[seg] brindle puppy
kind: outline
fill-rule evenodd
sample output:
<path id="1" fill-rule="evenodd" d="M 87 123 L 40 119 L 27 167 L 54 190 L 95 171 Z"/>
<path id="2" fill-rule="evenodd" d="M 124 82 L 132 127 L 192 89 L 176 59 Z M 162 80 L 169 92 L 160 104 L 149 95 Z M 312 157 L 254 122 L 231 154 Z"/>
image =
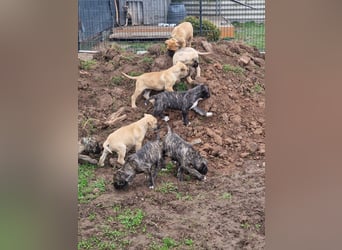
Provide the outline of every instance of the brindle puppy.
<path id="1" fill-rule="evenodd" d="M 116 189 L 122 189 L 128 186 L 132 181 L 137 174 L 144 173 L 148 176 L 149 180 L 149 188 L 153 189 L 155 185 L 155 179 L 159 170 L 163 167 L 164 163 L 163 152 L 163 141 L 157 140 L 152 142 L 148 141 L 142 148 L 135 153 L 129 156 L 122 168 L 117 171 L 113 178 L 113 184 Z"/>
<path id="2" fill-rule="evenodd" d="M 183 181 L 183 172 L 184 170 L 195 177 L 200 180 L 206 180 L 205 174 L 206 175 L 208 171 L 207 163 L 206 159 L 201 156 L 198 151 L 193 148 L 191 144 L 182 139 L 179 135 L 171 131 L 171 129 L 168 125 L 168 132 L 164 139 L 164 146 L 165 154 L 171 157 L 171 159 L 177 162 L 179 166 L 178 171 L 178 177 L 180 181 Z"/>
<path id="3" fill-rule="evenodd" d="M 188 112 L 192 109 L 199 114 L 203 116 L 208 116 L 206 117 L 212 116 L 212 112 L 206 112 L 200 109 L 197 105 L 200 100 L 209 98 L 210 96 L 209 88 L 202 84 L 201 84 L 187 91 L 167 92 L 163 92 L 156 95 L 151 96 L 145 103 L 146 105 L 147 101 L 154 100 L 154 106 L 153 115 L 156 117 L 160 117 L 167 121 L 168 121 L 168 117 L 164 115 L 164 111 L 167 109 L 181 110 L 182 112 L 183 121 L 184 125 L 190 124 L 188 120 Z"/>

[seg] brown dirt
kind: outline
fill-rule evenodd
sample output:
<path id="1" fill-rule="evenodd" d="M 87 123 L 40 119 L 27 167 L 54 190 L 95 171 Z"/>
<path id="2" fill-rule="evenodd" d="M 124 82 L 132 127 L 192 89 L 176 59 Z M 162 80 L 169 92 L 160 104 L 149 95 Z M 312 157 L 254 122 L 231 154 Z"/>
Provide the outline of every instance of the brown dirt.
<path id="1" fill-rule="evenodd" d="M 201 78 L 196 80 L 209 86 L 212 96 L 198 105 L 204 109 L 214 113 L 214 117 L 202 118 L 191 111 L 189 117 L 191 125 L 186 127 L 182 125 L 180 112 L 170 112 L 170 125 L 181 137 L 190 142 L 198 138 L 202 142 L 193 146 L 209 161 L 209 170 L 206 182 L 200 182 L 191 178 L 179 183 L 173 174 L 160 174 L 156 179 L 157 188 L 166 182 L 172 182 L 177 188 L 176 192 L 164 193 L 148 189 L 143 176 L 137 176 L 127 191 L 115 191 L 112 185 L 113 167 L 96 168 L 96 176 L 106 178 L 106 192 L 87 204 L 79 204 L 79 240 L 100 234 L 102 229 L 98 226 L 105 223 L 114 229 L 120 226 L 115 220 L 110 222 L 106 221 L 109 216 L 116 217 L 117 213 L 112 207 L 119 206 L 132 209 L 139 208 L 145 212 L 144 224 L 147 228 L 125 236 L 130 241 L 123 249 L 150 249 L 154 242 L 162 246 L 162 238 L 169 237 L 179 241 L 186 239 L 193 239 L 193 246 L 179 245 L 177 249 L 263 249 L 265 245 L 265 87 L 264 79 L 265 69 L 265 57 L 255 49 L 239 42 L 220 41 L 212 44 L 213 54 L 200 56 Z M 121 76 L 121 72 L 133 72 L 140 73 L 161 70 L 171 66 L 171 59 L 165 54 L 163 45 L 154 45 L 146 55 L 138 55 L 116 49 L 109 49 L 95 56 L 96 64 L 90 70 L 81 70 L 78 83 L 79 95 L 79 137 L 93 135 L 102 143 L 109 134 L 118 128 L 141 118 L 144 113 L 151 113 L 152 105 L 145 106 L 142 97 L 137 100 L 138 109 L 133 110 L 130 106 L 130 97 L 134 90 L 134 81 L 124 78 L 120 82 L 116 77 Z M 106 118 L 121 107 L 125 107 L 126 119 L 111 126 L 103 125 Z M 200 51 L 206 51 L 202 45 L 203 38 L 196 38 L 192 46 Z M 244 68 L 243 73 L 225 71 L 227 64 Z M 151 130 L 145 138 L 152 139 L 156 137 Z M 88 217 L 92 213 L 96 214 L 95 220 L 90 221 Z M 162 132 L 167 129 L 162 125 Z M 228 192 L 232 197 L 227 197 Z"/>

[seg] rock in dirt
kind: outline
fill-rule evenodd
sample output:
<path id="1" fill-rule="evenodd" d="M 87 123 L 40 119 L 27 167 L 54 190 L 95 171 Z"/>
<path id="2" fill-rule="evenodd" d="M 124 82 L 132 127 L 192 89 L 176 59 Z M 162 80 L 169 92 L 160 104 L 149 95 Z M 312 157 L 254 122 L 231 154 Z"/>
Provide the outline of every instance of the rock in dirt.
<path id="1" fill-rule="evenodd" d="M 214 142 L 219 145 L 222 145 L 223 144 L 222 139 L 222 138 L 211 129 L 210 128 L 206 128 L 207 134 L 214 139 Z"/>
<path id="2" fill-rule="evenodd" d="M 212 45 L 206 41 L 201 41 L 202 46 L 204 47 L 206 51 L 211 52 L 212 52 Z"/>
<path id="3" fill-rule="evenodd" d="M 248 55 L 245 54 L 243 55 L 239 58 L 239 64 L 243 66 L 248 64 L 249 63 L 251 59 Z"/>
<path id="4" fill-rule="evenodd" d="M 259 147 L 257 143 L 253 142 L 249 142 L 251 143 L 247 144 L 247 149 L 252 153 L 256 152 L 257 151 Z"/>
<path id="5" fill-rule="evenodd" d="M 202 140 L 199 138 L 195 138 L 197 139 L 192 139 L 194 140 L 190 141 L 190 144 L 194 145 L 202 143 Z"/>
<path id="6" fill-rule="evenodd" d="M 241 124 L 241 120 L 242 120 L 240 116 L 239 115 L 235 115 L 230 118 L 230 119 L 232 123 L 236 125 L 240 125 Z"/>
<path id="7" fill-rule="evenodd" d="M 99 108 L 102 109 L 106 109 L 110 107 L 113 103 L 113 99 L 111 95 L 107 94 L 104 94 L 102 95 L 98 98 L 99 102 Z"/>

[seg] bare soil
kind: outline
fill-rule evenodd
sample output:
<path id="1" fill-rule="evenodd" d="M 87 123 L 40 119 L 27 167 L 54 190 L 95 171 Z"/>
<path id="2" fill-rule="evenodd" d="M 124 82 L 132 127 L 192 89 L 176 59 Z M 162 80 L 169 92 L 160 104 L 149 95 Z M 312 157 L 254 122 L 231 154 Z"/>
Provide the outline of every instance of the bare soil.
<path id="1" fill-rule="evenodd" d="M 106 179 L 106 191 L 88 203 L 79 204 L 79 217 L 78 234 L 79 240 L 102 235 L 103 231 L 102 224 L 119 230 L 122 225 L 114 219 L 108 221 L 108 217 L 117 218 L 119 212 L 114 207 L 134 209 L 138 208 L 144 210 L 143 228 L 122 236 L 121 241 L 127 240 L 125 244 L 116 244 L 118 249 L 169 249 L 155 247 L 163 245 L 163 239 L 168 237 L 180 242 L 185 239 L 192 239 L 192 244 L 179 244 L 173 249 L 264 249 L 265 245 L 265 65 L 265 57 L 257 49 L 235 41 L 220 41 L 216 43 L 211 43 L 213 54 L 200 56 L 201 77 L 195 82 L 207 84 L 211 92 L 210 98 L 199 103 L 200 108 L 214 113 L 213 117 L 201 117 L 190 110 L 189 119 L 192 125 L 184 126 L 181 120 L 181 113 L 177 111 L 170 111 L 170 124 L 174 131 L 189 142 L 198 141 L 194 146 L 209 161 L 207 181 L 200 182 L 190 177 L 180 183 L 173 173 L 162 173 L 157 176 L 155 190 L 149 189 L 142 175 L 135 178 L 132 186 L 123 191 L 114 190 L 112 183 L 113 174 L 117 168 L 116 164 L 109 165 L 117 160 L 115 154 L 105 167 L 96 169 L 95 176 Z M 79 136 L 95 136 L 101 144 L 111 132 L 122 126 L 140 119 L 144 113 L 151 113 L 152 105 L 145 105 L 142 97 L 137 100 L 137 109 L 130 108 L 130 98 L 135 88 L 134 81 L 121 77 L 121 72 L 138 74 L 165 69 L 172 65 L 171 59 L 165 52 L 163 43 L 150 47 L 148 54 L 140 55 L 114 48 L 104 50 L 93 57 L 96 62 L 90 69 L 80 69 L 78 84 L 79 96 L 79 107 L 78 126 Z M 110 126 L 104 123 L 110 115 L 123 106 L 128 117 Z M 205 38 L 195 38 L 192 46 L 200 51 L 204 51 Z M 177 190 L 163 193 L 160 189 L 166 183 L 173 183 Z M 154 139 L 155 135 L 153 131 L 148 131 L 146 139 Z M 162 134 L 167 130 L 164 124 L 160 121 Z M 89 220 L 89 214 L 96 214 L 95 219 Z"/>

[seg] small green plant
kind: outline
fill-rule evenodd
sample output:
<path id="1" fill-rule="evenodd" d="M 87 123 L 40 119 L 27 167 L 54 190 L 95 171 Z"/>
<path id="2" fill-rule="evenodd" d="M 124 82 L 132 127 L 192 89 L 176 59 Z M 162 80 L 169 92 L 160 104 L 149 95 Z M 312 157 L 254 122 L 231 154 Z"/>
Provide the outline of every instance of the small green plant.
<path id="1" fill-rule="evenodd" d="M 111 83 L 115 85 L 122 85 L 123 81 L 124 78 L 121 76 L 115 76 L 111 78 Z"/>
<path id="2" fill-rule="evenodd" d="M 239 74 L 245 73 L 243 72 L 246 71 L 242 68 L 238 66 L 234 66 L 229 64 L 224 64 L 223 67 L 223 71 L 226 72 L 233 72 Z"/>
<path id="3" fill-rule="evenodd" d="M 166 193 L 176 192 L 178 189 L 175 185 L 174 183 L 170 182 L 163 182 L 156 190 L 157 192 Z"/>
<path id="4" fill-rule="evenodd" d="M 153 62 L 153 58 L 149 57 L 147 57 L 145 56 L 142 61 L 143 61 L 143 63 L 151 65 Z"/>
<path id="5" fill-rule="evenodd" d="M 88 70 L 92 68 L 92 66 L 96 64 L 96 61 L 94 60 L 86 60 L 88 61 L 81 60 L 80 63 L 80 69 L 84 70 Z"/>
<path id="6" fill-rule="evenodd" d="M 256 83 L 253 88 L 253 92 L 257 93 L 261 93 L 263 90 L 262 86 L 258 83 Z"/>
<path id="7" fill-rule="evenodd" d="M 176 198 L 179 200 L 193 200 L 193 197 L 187 193 L 185 194 L 184 194 L 177 192 L 176 194 Z"/>
<path id="8" fill-rule="evenodd" d="M 125 233 L 121 231 L 117 230 L 112 230 L 111 227 L 107 226 L 105 226 L 103 230 L 103 236 L 109 239 L 113 240 L 117 240 L 121 237 L 125 235 Z"/>
<path id="9" fill-rule="evenodd" d="M 164 239 L 163 237 L 163 247 L 164 245 L 167 249 L 175 247 L 178 245 L 179 245 L 179 243 L 173 239 L 169 237 L 165 237 Z"/>
<path id="10" fill-rule="evenodd" d="M 116 244 L 112 242 L 103 242 L 103 241 L 99 243 L 98 244 L 97 246 L 99 250 L 112 250 L 116 249 Z"/>
<path id="11" fill-rule="evenodd" d="M 94 183 L 94 187 L 99 189 L 100 192 L 105 192 L 106 190 L 105 186 L 106 186 L 105 180 L 102 178 L 98 180 Z"/>
<path id="12" fill-rule="evenodd" d="M 250 228 L 250 224 L 247 223 L 249 222 L 245 222 L 241 224 L 241 227 L 245 229 L 249 229 Z"/>
<path id="13" fill-rule="evenodd" d="M 83 165 L 79 165 L 78 172 L 78 201 L 81 203 L 86 203 L 95 198 L 105 191 L 105 180 L 103 179 L 96 180 L 95 177 L 95 170 L 96 166 L 88 164 L 81 164 Z M 95 193 L 94 189 L 98 189 L 97 193 L 96 191 Z"/>
<path id="14" fill-rule="evenodd" d="M 91 215 L 90 213 L 88 217 L 89 221 L 91 221 L 95 220 L 96 216 L 96 214 L 95 213 L 91 213 Z"/>
<path id="15" fill-rule="evenodd" d="M 184 244 L 188 246 L 192 246 L 194 243 L 192 239 L 185 239 L 184 242 Z"/>
<path id="16" fill-rule="evenodd" d="M 184 91 L 188 90 L 187 84 L 183 82 L 178 82 L 180 83 L 175 84 L 175 89 L 178 91 Z"/>
<path id="17" fill-rule="evenodd" d="M 143 211 L 140 209 L 133 210 L 129 209 L 126 210 L 122 212 L 118 217 L 119 222 L 125 226 L 125 228 L 129 230 L 134 232 L 136 228 L 140 225 L 141 225 L 144 215 Z"/>
<path id="18" fill-rule="evenodd" d="M 230 193 L 223 193 L 222 197 L 223 199 L 227 199 L 231 200 L 232 198 L 232 194 Z"/>
<path id="19" fill-rule="evenodd" d="M 258 231 L 261 227 L 261 224 L 257 224 L 259 223 L 255 224 L 256 231 L 257 229 Z"/>
<path id="20" fill-rule="evenodd" d="M 204 36 L 206 37 L 208 41 L 218 41 L 220 36 L 220 31 L 218 27 L 215 24 L 208 20 L 204 19 L 203 21 L 202 19 L 202 36 Z M 193 26 L 194 32 L 194 36 L 199 36 L 200 34 L 200 19 L 194 16 L 188 16 L 182 21 L 190 22 Z"/>

